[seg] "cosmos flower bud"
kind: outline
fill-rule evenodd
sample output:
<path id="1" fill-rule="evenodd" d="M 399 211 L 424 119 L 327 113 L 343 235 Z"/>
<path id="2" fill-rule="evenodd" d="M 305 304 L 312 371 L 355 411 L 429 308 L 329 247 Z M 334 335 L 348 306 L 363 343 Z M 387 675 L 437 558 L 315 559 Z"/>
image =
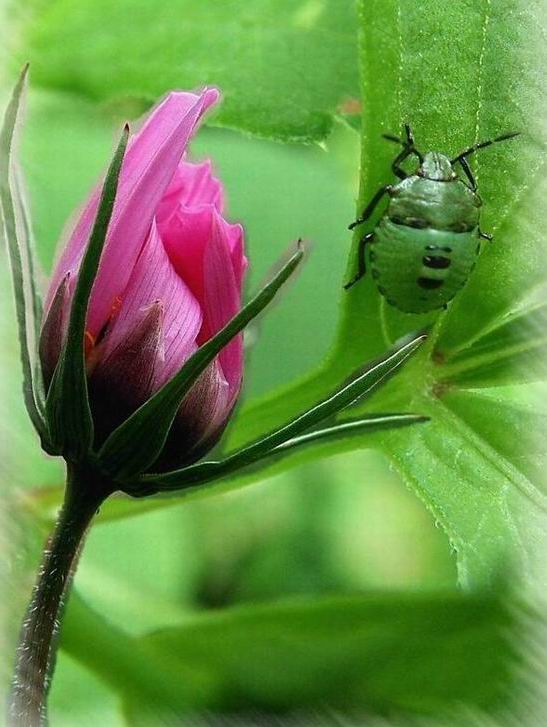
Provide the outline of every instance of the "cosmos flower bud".
<path id="1" fill-rule="evenodd" d="M 222 183 L 212 174 L 210 162 L 195 164 L 185 160 L 186 146 L 205 112 L 217 102 L 219 93 L 210 87 L 199 94 L 172 92 L 153 110 L 138 133 L 130 138 L 119 179 L 113 212 L 101 260 L 88 303 L 85 333 L 85 360 L 96 447 L 171 378 L 203 343 L 216 334 L 240 309 L 242 283 L 246 264 L 242 226 L 228 223 L 223 216 L 224 200 Z M 201 375 L 180 406 L 156 469 L 161 470 L 194 462 L 219 439 L 240 392 L 243 368 L 242 341 L 239 334 L 227 345 Z M 81 262 L 99 206 L 100 186 L 93 191 L 73 229 L 53 273 L 46 300 L 40 340 L 40 358 L 46 387 L 50 385 L 66 336 L 70 310 Z"/>

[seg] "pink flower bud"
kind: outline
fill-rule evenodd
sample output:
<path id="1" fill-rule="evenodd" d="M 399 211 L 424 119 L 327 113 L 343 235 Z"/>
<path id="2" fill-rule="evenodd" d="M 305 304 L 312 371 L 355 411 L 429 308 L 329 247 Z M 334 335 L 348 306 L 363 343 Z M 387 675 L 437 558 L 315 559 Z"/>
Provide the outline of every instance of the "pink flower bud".
<path id="1" fill-rule="evenodd" d="M 226 324 L 240 308 L 242 282 L 246 264 L 242 226 L 223 219 L 223 185 L 212 175 L 210 163 L 192 164 L 183 158 L 189 141 L 203 114 L 218 101 L 219 93 L 209 87 L 200 94 L 171 92 L 150 114 L 140 131 L 131 138 L 121 171 L 117 195 L 105 247 L 88 305 L 85 346 L 89 388 L 97 445 L 179 370 L 192 353 Z M 157 469 L 176 466 L 197 460 L 219 439 L 241 388 L 243 361 L 240 335 L 227 345 L 196 383 L 181 406 Z M 50 381 L 64 340 L 79 267 L 97 210 L 100 192 L 99 186 L 92 193 L 71 234 L 54 271 L 47 296 L 40 345 L 41 361 L 47 385 Z"/>

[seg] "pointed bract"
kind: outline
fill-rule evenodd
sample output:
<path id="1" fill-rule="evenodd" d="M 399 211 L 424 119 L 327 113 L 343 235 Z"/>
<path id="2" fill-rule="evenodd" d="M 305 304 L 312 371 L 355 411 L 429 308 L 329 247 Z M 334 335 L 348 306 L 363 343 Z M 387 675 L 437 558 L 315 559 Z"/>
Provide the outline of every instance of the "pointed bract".
<path id="1" fill-rule="evenodd" d="M 16 165 L 16 137 L 26 90 L 28 74 L 28 63 L 23 68 L 6 110 L 0 135 L 0 232 L 6 240 L 12 279 L 19 339 L 21 364 L 23 376 L 23 395 L 28 414 L 44 445 L 49 447 L 44 414 L 44 391 L 39 369 L 35 361 L 36 344 L 32 339 L 38 327 L 35 321 L 29 325 L 33 317 L 41 308 L 41 303 L 34 278 L 33 259 L 30 236 L 30 223 L 26 216 L 26 211 L 21 192 L 21 183 Z M 30 291 L 31 301 L 27 297 L 27 291 Z"/>

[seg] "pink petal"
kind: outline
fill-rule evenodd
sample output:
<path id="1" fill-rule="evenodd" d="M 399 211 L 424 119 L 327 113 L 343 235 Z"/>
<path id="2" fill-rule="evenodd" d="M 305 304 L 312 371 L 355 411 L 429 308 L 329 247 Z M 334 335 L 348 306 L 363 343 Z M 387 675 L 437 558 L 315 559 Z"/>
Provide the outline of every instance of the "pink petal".
<path id="1" fill-rule="evenodd" d="M 238 224 L 234 225 L 230 225 L 227 231 L 228 239 L 228 243 L 230 250 L 230 255 L 235 278 L 239 290 L 242 290 L 243 278 L 249 262 L 244 254 L 244 235 L 242 226 Z"/>
<path id="2" fill-rule="evenodd" d="M 142 311 L 158 301 L 163 303 L 163 341 L 161 366 L 156 367 L 154 379 L 154 389 L 173 375 L 182 365 L 197 347 L 196 341 L 202 322 L 202 312 L 198 303 L 188 287 L 176 273 L 164 249 L 155 224 L 153 224 L 147 241 L 133 269 L 130 279 L 119 304 L 119 310 L 115 316 L 101 345 L 100 358 L 107 358 L 114 349 L 130 334 L 136 323 L 142 316 Z"/>
<path id="3" fill-rule="evenodd" d="M 241 282 L 243 271 L 242 226 L 228 224 L 211 205 L 192 210 L 180 208 L 167 224 L 160 228 L 166 250 L 177 272 L 186 282 L 200 303 L 204 314 L 202 327 L 198 339 L 200 345 L 216 333 L 239 311 L 241 302 Z M 242 336 L 237 336 L 219 355 L 220 366 L 230 388 L 229 406 L 239 391 L 242 373 Z"/>
<path id="4" fill-rule="evenodd" d="M 131 139 L 122 169 L 114 211 L 103 256 L 91 297 L 88 318 L 88 328 L 92 335 L 97 335 L 109 317 L 113 302 L 123 291 L 148 232 L 157 207 L 177 168 L 195 127 L 206 110 L 218 100 L 219 93 L 214 89 L 205 89 L 201 96 L 173 91 L 150 115 L 139 133 Z M 98 203 L 99 189 L 95 189 L 56 268 L 50 289 L 50 299 L 58 285 L 58 281 L 66 272 L 77 268 L 90 233 Z"/>
<path id="5" fill-rule="evenodd" d="M 229 225 L 215 210 L 213 218 L 211 239 L 205 250 L 204 261 L 205 298 L 204 303 L 204 324 L 200 335 L 208 338 L 220 330 L 241 309 L 241 285 L 232 265 L 230 243 L 237 247 L 236 239 L 243 237 L 241 225 Z M 243 338 L 240 334 L 224 348 L 218 356 L 231 392 L 230 404 L 240 391 L 243 363 Z"/>
<path id="6" fill-rule="evenodd" d="M 160 224 L 166 223 L 181 205 L 187 208 L 191 208 L 206 204 L 215 206 L 219 213 L 222 213 L 224 205 L 223 188 L 219 179 L 212 175 L 211 162 L 208 160 L 200 164 L 193 164 L 185 161 L 181 162 L 157 210 L 157 219 Z"/>

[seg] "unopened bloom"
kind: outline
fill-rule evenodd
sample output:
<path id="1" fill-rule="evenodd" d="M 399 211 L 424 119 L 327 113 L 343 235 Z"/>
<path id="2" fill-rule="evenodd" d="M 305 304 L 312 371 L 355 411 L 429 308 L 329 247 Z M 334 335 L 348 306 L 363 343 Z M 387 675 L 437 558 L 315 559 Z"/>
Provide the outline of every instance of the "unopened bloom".
<path id="1" fill-rule="evenodd" d="M 193 164 L 185 159 L 187 145 L 203 114 L 218 101 L 218 92 L 210 87 L 198 95 L 173 91 L 154 109 L 139 132 L 130 139 L 118 183 L 118 190 L 103 254 L 88 305 L 85 338 L 85 352 L 90 401 L 95 427 L 95 445 L 103 444 L 108 435 L 176 373 L 199 346 L 220 330 L 240 310 L 242 282 L 245 268 L 243 230 L 239 224 L 229 224 L 223 217 L 223 188 L 219 180 L 212 175 L 210 163 Z M 241 387 L 243 364 L 241 335 L 228 344 L 198 380 L 181 405 L 156 470 L 196 461 L 220 438 Z M 63 345 L 79 268 L 97 210 L 100 192 L 98 187 L 90 196 L 57 263 L 47 295 L 40 344 L 40 357 L 46 385 L 50 382 Z"/>

